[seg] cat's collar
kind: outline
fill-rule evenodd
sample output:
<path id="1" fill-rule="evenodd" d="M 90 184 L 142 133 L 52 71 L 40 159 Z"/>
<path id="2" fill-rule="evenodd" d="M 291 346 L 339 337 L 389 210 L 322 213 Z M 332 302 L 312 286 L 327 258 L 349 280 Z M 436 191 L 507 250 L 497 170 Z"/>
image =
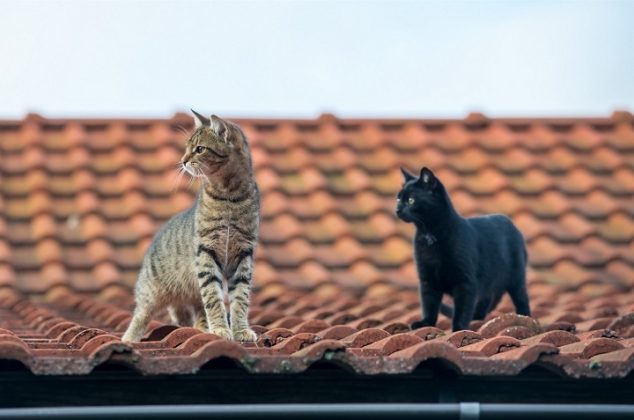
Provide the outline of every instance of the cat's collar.
<path id="1" fill-rule="evenodd" d="M 437 239 L 433 234 L 429 233 L 425 233 L 421 236 L 426 240 L 428 246 L 430 246 L 437 242 Z"/>
<path id="2" fill-rule="evenodd" d="M 424 224 L 420 223 L 422 224 L 417 224 L 417 237 L 422 237 L 426 242 L 427 246 L 432 246 L 435 242 L 436 244 L 437 240 L 436 236 L 429 232 L 427 228 Z"/>

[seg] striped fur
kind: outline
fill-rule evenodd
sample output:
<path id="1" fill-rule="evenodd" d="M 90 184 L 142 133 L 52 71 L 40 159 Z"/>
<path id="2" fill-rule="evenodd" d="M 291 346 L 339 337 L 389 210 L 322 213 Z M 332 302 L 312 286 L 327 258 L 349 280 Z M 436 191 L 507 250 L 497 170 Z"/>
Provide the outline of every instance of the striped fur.
<path id="1" fill-rule="evenodd" d="M 253 270 L 253 260 L 259 224 L 259 193 L 253 174 L 250 151 L 246 138 L 238 126 L 214 116 L 208 119 L 196 114 L 197 127 L 188 141 L 185 154 L 182 159 L 183 169 L 203 181 L 196 201 L 192 207 L 169 220 L 156 235 L 145 256 L 135 289 L 136 305 L 133 318 L 123 337 L 124 341 L 139 341 L 156 310 L 167 307 L 174 323 L 185 326 L 194 326 L 225 338 L 240 341 L 254 341 L 257 337 L 248 324 L 249 297 Z M 224 294 L 225 282 L 228 290 L 230 318 L 227 315 Z"/>

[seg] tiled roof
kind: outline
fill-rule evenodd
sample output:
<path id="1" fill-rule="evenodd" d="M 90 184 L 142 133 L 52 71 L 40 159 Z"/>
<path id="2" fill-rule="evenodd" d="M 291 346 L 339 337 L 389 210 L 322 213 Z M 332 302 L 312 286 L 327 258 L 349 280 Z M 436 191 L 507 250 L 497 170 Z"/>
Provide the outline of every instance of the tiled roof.
<path id="1" fill-rule="evenodd" d="M 462 120 L 354 120 L 325 115 L 313 120 L 265 119 L 236 119 L 249 137 L 262 196 L 263 215 L 251 318 L 261 337 L 256 346 L 231 343 L 193 329 L 169 326 L 163 314 L 157 318 L 143 343 L 129 346 L 118 339 L 129 322 L 133 287 L 141 258 L 156 229 L 173 214 L 191 205 L 195 187 L 176 181 L 175 170 L 186 138 L 177 127 L 191 128 L 191 118 L 183 113 L 166 120 L 48 119 L 32 114 L 19 121 L 0 120 L 0 360 L 17 360 L 37 374 L 83 374 L 103 363 L 121 363 L 144 373 L 191 373 L 214 358 L 229 357 L 251 372 L 300 372 L 323 358 L 365 374 L 410 372 L 426 359 L 442 359 L 467 375 L 514 375 L 531 365 L 545 366 L 570 377 L 624 377 L 634 369 L 634 123 L 632 114 L 618 111 L 608 118 L 492 119 L 475 113 Z M 407 324 L 419 317 L 417 284 L 410 243 L 413 229 L 393 217 L 394 197 L 401 184 L 400 165 L 416 170 L 423 164 L 431 167 L 448 187 L 458 209 L 465 214 L 502 212 L 511 216 L 527 237 L 530 258 L 529 289 L 534 319 L 504 313 L 514 310 L 506 298 L 485 322 L 472 322 L 471 331 L 450 333 L 448 320 L 442 316 L 437 327 L 410 331 Z"/>

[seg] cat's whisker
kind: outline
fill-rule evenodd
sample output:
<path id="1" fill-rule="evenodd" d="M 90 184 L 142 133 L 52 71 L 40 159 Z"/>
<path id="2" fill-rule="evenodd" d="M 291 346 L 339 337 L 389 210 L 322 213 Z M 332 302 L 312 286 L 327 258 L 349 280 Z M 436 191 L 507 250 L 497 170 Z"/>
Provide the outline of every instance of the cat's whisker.
<path id="1" fill-rule="evenodd" d="M 180 180 L 183 175 L 187 170 L 183 164 L 183 162 L 178 162 L 178 163 L 176 166 L 176 172 L 178 175 L 178 179 L 180 182 Z"/>
<path id="2" fill-rule="evenodd" d="M 196 168 L 194 167 L 192 167 L 194 171 L 194 174 L 190 174 L 189 172 L 187 173 L 191 176 L 190 177 L 187 187 L 187 188 L 191 188 L 196 178 Z"/>
<path id="3" fill-rule="evenodd" d="M 184 172 L 184 166 L 183 168 L 182 165 L 177 169 L 177 173 L 175 177 L 175 182 L 173 182 L 172 192 L 173 192 L 178 189 L 178 188 L 181 183 Z"/>
<path id="4" fill-rule="evenodd" d="M 179 124 L 177 124 L 173 127 L 182 134 L 189 135 L 189 131 Z"/>
<path id="5" fill-rule="evenodd" d="M 176 179 L 176 178 L 178 174 L 178 170 L 174 171 L 176 172 L 171 172 L 171 179 L 172 185 Z"/>
<path id="6" fill-rule="evenodd" d="M 205 174 L 203 170 L 199 168 L 199 174 L 198 172 L 197 178 L 199 178 L 203 181 L 201 182 L 206 182 L 208 179 L 207 175 Z"/>

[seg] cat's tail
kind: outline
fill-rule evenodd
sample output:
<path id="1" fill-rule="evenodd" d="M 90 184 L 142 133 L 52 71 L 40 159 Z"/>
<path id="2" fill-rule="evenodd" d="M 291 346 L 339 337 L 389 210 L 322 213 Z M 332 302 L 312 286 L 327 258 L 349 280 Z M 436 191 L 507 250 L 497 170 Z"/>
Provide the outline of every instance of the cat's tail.
<path id="1" fill-rule="evenodd" d="M 441 303 L 440 308 L 440 313 L 444 315 L 449 318 L 453 318 L 454 310 L 455 309 L 451 306 L 444 303 Z"/>

